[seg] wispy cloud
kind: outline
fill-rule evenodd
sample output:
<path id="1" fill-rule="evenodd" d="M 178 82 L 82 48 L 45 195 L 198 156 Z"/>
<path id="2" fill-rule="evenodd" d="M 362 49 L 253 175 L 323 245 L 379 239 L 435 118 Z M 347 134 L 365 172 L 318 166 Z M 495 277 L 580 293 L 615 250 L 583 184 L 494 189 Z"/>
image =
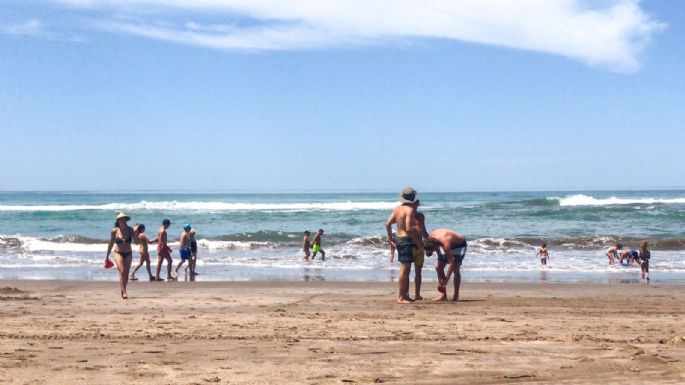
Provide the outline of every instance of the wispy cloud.
<path id="1" fill-rule="evenodd" d="M 665 28 L 665 24 L 654 19 L 643 10 L 637 0 L 609 0 L 598 2 L 579 0 L 423 0 L 169 0 L 54 0 L 61 4 L 90 11 L 98 15 L 95 25 L 109 31 L 220 49 L 277 50 L 311 49 L 362 44 L 374 44 L 414 38 L 435 38 L 529 50 L 559 55 L 622 72 L 630 72 L 639 69 L 639 55 L 655 32 Z M 112 13 L 124 17 L 103 16 Z"/>
<path id="2" fill-rule="evenodd" d="M 35 36 L 41 34 L 43 31 L 43 27 L 42 23 L 38 20 L 34 19 L 30 19 L 22 22 L 15 23 L 0 24 L 0 29 L 3 33 L 11 35 L 26 35 Z"/>

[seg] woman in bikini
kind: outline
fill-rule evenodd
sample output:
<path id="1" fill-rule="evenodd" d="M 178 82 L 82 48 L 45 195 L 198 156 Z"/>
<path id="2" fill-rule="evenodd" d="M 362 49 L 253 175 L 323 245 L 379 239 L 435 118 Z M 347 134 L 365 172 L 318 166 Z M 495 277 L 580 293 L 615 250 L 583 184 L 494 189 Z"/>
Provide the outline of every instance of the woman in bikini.
<path id="1" fill-rule="evenodd" d="M 112 230 L 105 260 L 105 264 L 109 260 L 109 256 L 115 244 L 114 254 L 114 258 L 119 274 L 121 295 L 123 299 L 127 299 L 127 293 L 126 288 L 128 281 L 130 268 L 132 261 L 132 246 L 134 231 L 127 223 L 131 218 L 126 214 L 119 212 L 116 217 L 115 226 Z"/>
<path id="2" fill-rule="evenodd" d="M 150 281 L 155 281 L 155 276 L 151 272 L 150 262 L 150 258 L 147 245 L 157 243 L 157 239 L 151 240 L 147 237 L 145 233 L 145 229 L 146 229 L 144 224 L 139 224 L 134 227 L 134 242 L 139 245 L 139 250 L 141 258 L 139 264 L 135 268 L 131 274 L 130 278 L 131 282 L 139 279 L 135 277 L 135 273 L 145 264 L 148 272 Z"/>

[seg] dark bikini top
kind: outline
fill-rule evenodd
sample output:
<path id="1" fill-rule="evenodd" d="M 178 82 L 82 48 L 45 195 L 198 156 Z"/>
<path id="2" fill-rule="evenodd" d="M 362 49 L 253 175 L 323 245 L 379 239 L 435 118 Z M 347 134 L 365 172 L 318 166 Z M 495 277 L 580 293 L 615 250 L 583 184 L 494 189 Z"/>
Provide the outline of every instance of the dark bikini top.
<path id="1" fill-rule="evenodd" d="M 125 239 L 124 239 L 117 237 L 115 239 L 116 244 L 121 244 L 125 243 L 129 244 L 132 243 L 132 236 L 129 231 L 128 237 Z"/>

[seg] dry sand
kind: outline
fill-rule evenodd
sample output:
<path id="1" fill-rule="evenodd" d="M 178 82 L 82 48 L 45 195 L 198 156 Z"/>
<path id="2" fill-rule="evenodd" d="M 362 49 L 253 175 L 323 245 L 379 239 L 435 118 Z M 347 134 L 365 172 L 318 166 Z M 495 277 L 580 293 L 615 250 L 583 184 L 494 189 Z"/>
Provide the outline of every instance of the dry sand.
<path id="1" fill-rule="evenodd" d="M 30 281 L 0 281 L 0 318 L 0 384 L 357 384 L 380 383 L 392 384 L 589 383 L 685 383 L 685 287 L 673 285 L 504 284 L 464 284 L 462 295 L 464 301 L 457 304 L 423 301 L 408 305 L 396 305 L 394 283 L 274 282 L 205 283 L 199 282 L 132 283 L 127 302 L 118 298 L 117 283 Z M 436 296 L 434 284 L 428 284 L 425 295 Z"/>

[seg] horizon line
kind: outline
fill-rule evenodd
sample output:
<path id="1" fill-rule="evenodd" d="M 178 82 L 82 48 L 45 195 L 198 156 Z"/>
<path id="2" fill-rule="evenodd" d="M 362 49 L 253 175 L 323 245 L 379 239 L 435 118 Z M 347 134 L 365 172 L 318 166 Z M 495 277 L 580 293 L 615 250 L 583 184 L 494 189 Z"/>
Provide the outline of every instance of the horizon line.
<path id="1" fill-rule="evenodd" d="M 182 195 L 205 194 L 272 194 L 276 195 L 283 194 L 340 194 L 344 193 L 355 194 L 371 193 L 384 194 L 395 194 L 397 191 L 386 189 L 361 189 L 339 190 L 333 189 L 329 190 L 321 189 L 314 189 L 310 190 L 304 189 L 280 189 L 272 190 L 250 189 L 227 189 L 169 190 L 153 189 L 131 190 L 113 190 L 0 190 L 0 194 L 26 193 L 31 194 L 47 194 L 51 193 L 56 194 L 60 193 L 65 194 L 102 194 L 106 195 L 113 194 L 159 194 Z M 637 187 L 614 189 L 532 189 L 528 190 L 522 189 L 495 189 L 489 190 L 485 189 L 463 190 L 438 190 L 430 189 L 418 193 L 423 194 L 450 193 L 514 193 L 537 192 L 563 192 L 567 193 L 578 192 L 631 192 L 642 191 L 646 192 L 651 191 L 685 191 L 685 186 L 676 186 L 672 187 L 650 188 L 637 188 Z"/>

